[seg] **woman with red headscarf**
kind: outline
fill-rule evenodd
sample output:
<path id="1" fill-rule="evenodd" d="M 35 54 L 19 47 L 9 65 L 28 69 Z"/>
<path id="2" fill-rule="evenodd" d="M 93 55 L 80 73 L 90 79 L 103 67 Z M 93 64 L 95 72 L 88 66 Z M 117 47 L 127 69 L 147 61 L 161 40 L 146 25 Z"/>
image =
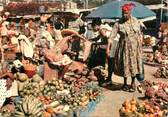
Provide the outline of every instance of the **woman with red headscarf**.
<path id="1" fill-rule="evenodd" d="M 110 40 L 114 39 L 117 35 L 118 33 L 120 36 L 119 41 L 117 47 L 116 46 L 114 65 L 114 73 L 117 75 L 124 77 L 124 84 L 122 88 L 125 91 L 135 91 L 135 78 L 136 78 L 140 81 L 144 80 L 143 76 L 142 57 L 142 43 L 141 28 L 141 24 L 136 18 L 131 16 L 131 12 L 132 8 L 137 7 L 133 4 L 131 3 L 129 4 L 124 4 L 122 7 L 122 17 L 114 26 L 110 37 L 109 42 L 111 42 Z M 132 78 L 131 87 L 128 87 L 127 82 L 127 78 L 128 78 L 130 77 Z M 110 43 L 108 43 L 107 52 L 113 51 L 115 50 L 110 50 Z"/>

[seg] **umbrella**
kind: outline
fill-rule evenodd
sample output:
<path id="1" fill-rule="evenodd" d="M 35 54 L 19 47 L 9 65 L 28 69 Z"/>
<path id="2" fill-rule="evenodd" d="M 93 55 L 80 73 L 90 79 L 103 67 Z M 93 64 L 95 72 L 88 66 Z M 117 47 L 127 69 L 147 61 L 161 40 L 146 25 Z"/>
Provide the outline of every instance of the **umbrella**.
<path id="1" fill-rule="evenodd" d="M 132 3 L 136 5 L 137 6 L 133 8 L 132 11 L 132 16 L 137 17 L 135 18 L 141 19 L 151 17 L 155 17 L 156 15 L 155 13 L 142 4 L 137 2 L 131 1 L 114 1 L 107 3 L 101 6 L 97 9 L 91 12 L 86 18 L 94 18 L 109 19 L 118 19 L 122 17 L 122 11 L 121 6 L 123 6 L 125 4 Z"/>

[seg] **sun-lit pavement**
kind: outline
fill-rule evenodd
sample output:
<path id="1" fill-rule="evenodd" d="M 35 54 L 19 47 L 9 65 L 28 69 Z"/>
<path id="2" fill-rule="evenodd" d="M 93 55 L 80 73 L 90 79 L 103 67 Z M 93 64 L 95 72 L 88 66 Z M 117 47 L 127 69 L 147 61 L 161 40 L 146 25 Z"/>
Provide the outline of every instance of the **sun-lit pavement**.
<path id="1" fill-rule="evenodd" d="M 130 93 L 122 91 L 117 88 L 118 90 L 115 90 L 115 88 L 108 88 L 110 89 L 105 89 L 104 93 L 105 97 L 104 97 L 103 101 L 100 102 L 97 106 L 95 111 L 90 114 L 90 117 L 119 117 L 119 109 L 124 101 L 127 99 L 131 99 L 133 97 L 142 97 L 143 95 L 138 93 L 137 91 L 134 93 Z M 145 78 L 146 80 L 157 81 L 162 81 L 166 83 L 168 83 L 168 79 L 157 79 L 153 77 L 153 75 L 157 69 L 156 67 L 153 67 L 145 65 Z M 117 84 L 120 83 L 120 86 L 117 87 L 120 87 L 121 85 L 122 82 L 123 84 L 123 79 L 117 76 L 113 76 L 113 81 L 117 83 Z M 129 82 L 130 84 L 130 81 Z"/>

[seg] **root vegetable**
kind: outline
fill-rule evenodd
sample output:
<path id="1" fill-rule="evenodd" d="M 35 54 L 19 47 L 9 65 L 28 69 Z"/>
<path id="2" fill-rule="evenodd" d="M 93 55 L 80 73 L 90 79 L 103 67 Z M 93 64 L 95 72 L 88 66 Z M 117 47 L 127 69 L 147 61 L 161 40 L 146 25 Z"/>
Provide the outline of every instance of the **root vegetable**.
<path id="1" fill-rule="evenodd" d="M 54 109 L 49 107 L 48 109 L 47 107 L 47 112 L 51 114 L 55 113 L 54 112 Z"/>
<path id="2" fill-rule="evenodd" d="M 51 117 L 51 113 L 47 112 L 45 112 L 43 113 L 44 117 Z"/>

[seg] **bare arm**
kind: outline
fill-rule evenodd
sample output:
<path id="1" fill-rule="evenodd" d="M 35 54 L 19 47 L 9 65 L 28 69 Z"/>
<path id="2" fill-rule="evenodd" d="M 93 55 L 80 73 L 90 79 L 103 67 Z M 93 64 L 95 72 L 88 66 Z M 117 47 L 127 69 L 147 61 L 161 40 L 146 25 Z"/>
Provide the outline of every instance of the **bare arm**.
<path id="1" fill-rule="evenodd" d="M 118 30 L 118 23 L 114 24 L 114 25 L 112 29 L 111 34 L 108 40 L 107 48 L 106 51 L 108 57 L 110 53 L 112 40 L 117 36 Z"/>

